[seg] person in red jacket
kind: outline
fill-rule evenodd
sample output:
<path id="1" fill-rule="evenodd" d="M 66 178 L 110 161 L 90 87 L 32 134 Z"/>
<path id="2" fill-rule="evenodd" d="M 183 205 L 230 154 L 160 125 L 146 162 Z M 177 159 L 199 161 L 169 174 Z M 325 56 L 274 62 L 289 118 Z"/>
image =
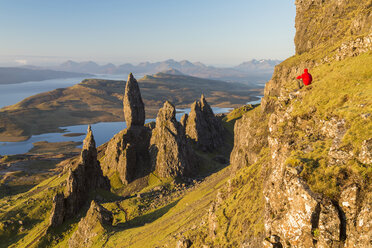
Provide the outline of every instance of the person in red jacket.
<path id="1" fill-rule="evenodd" d="M 304 69 L 304 73 L 296 78 L 298 79 L 302 79 L 303 83 L 303 84 L 307 86 L 311 84 L 312 80 L 312 77 L 310 73 L 308 73 L 308 69 Z M 299 84 L 299 86 L 301 89 L 303 85 Z"/>

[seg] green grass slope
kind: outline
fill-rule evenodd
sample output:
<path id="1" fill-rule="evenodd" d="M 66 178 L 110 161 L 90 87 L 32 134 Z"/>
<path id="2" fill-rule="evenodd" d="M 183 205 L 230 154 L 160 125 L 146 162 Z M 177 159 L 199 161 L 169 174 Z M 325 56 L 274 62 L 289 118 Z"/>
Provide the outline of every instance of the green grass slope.
<path id="1" fill-rule="evenodd" d="M 305 124 L 314 131 L 313 137 L 309 137 L 303 128 L 292 127 L 293 123 L 285 123 L 281 126 L 283 135 L 290 129 L 297 138 L 297 150 L 293 151 L 292 156 L 288 158 L 287 163 L 293 166 L 305 166 L 301 174 L 309 184 L 312 190 L 326 195 L 337 200 L 340 188 L 353 181 L 361 185 L 366 186 L 370 184 L 372 176 L 372 165 L 364 164 L 355 159 L 348 160 L 344 165 L 330 165 L 329 160 L 329 152 L 334 139 L 326 138 L 315 138 L 320 120 L 327 121 L 332 119 L 345 120 L 347 130 L 341 141 L 340 149 L 351 153 L 357 156 L 361 151 L 362 141 L 372 139 L 372 120 L 370 115 L 372 111 L 372 52 L 368 52 L 359 56 L 350 58 L 330 64 L 323 64 L 311 70 L 315 82 L 309 87 L 303 88 L 300 92 L 302 98 L 292 102 L 293 111 L 291 113 L 292 119 L 301 118 L 308 118 Z M 301 151 L 301 147 L 313 147 L 312 151 L 308 152 Z M 288 82 L 285 86 L 289 91 L 294 82 Z"/>

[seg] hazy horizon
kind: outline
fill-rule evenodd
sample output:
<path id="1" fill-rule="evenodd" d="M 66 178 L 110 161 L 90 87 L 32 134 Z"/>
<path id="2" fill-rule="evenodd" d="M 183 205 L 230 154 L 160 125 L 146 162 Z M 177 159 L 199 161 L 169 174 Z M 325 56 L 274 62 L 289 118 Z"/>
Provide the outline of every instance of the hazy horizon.
<path id="1" fill-rule="evenodd" d="M 136 64 L 147 61 L 156 62 L 171 59 L 178 61 L 184 60 L 222 67 L 234 66 L 253 59 L 265 59 L 282 60 L 294 54 L 294 27 L 295 7 L 293 1 L 280 2 L 273 0 L 254 2 L 243 0 L 224 1 L 220 0 L 207 0 L 203 1 L 189 0 L 174 1 L 168 0 L 157 2 L 151 0 L 102 2 L 97 0 L 89 1 L 72 1 L 54 2 L 43 0 L 3 1 L 0 5 L 0 27 L 2 31 L 2 40 L 0 48 L 0 66 L 34 65 L 39 66 L 56 65 L 68 60 L 79 61 L 93 61 L 99 64 L 112 63 L 116 65 L 127 63 Z"/>
<path id="2" fill-rule="evenodd" d="M 141 61 L 136 63 L 126 62 L 119 62 L 115 63 L 111 61 L 102 61 L 100 62 L 92 60 L 80 60 L 68 59 L 68 58 L 60 60 L 57 57 L 54 62 L 49 61 L 44 63 L 42 62 L 28 63 L 29 60 L 24 61 L 16 59 L 12 62 L 8 63 L 0 63 L 0 67 L 21 67 L 34 66 L 42 68 L 52 67 L 59 66 L 64 63 L 70 61 L 78 63 L 82 63 L 93 62 L 99 65 L 99 66 L 103 66 L 109 64 L 114 64 L 115 66 L 119 66 L 125 64 L 131 64 L 136 66 L 142 63 L 150 63 L 165 62 L 169 60 L 173 60 L 177 62 L 186 61 L 190 62 L 194 64 L 201 63 L 207 66 L 210 66 L 218 68 L 229 68 L 237 66 L 242 64 L 246 62 L 249 62 L 254 60 L 258 61 L 262 60 L 283 61 L 280 59 L 273 59 L 269 58 L 267 59 L 263 59 L 253 58 L 248 60 L 242 61 L 237 64 L 208 64 L 201 61 L 190 61 L 185 59 L 181 60 L 176 60 L 171 58 L 163 60 L 145 61 Z M 29 58 L 25 56 L 24 58 Z"/>

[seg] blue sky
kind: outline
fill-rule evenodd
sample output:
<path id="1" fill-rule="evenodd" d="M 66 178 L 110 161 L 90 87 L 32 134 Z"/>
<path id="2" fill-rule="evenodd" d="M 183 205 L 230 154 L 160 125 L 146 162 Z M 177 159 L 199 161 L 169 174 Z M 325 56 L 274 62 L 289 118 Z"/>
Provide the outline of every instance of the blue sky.
<path id="1" fill-rule="evenodd" d="M 124 0 L 15 0 L 0 0 L 0 64 L 14 63 L 17 59 L 17 63 L 40 64 L 61 62 L 67 59 L 72 59 L 77 61 L 92 60 L 102 63 L 111 62 L 118 64 L 127 62 L 136 63 L 144 61 L 159 61 L 169 59 L 197 61 L 214 65 L 235 65 L 254 58 L 261 59 L 284 59 L 294 54 L 294 28 L 295 8 L 293 0 L 280 1 L 276 0 Z"/>

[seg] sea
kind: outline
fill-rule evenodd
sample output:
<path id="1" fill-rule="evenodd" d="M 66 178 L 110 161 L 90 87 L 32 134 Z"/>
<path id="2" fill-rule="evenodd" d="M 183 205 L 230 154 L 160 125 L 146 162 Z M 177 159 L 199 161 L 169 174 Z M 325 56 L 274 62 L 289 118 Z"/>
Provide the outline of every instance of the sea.
<path id="1" fill-rule="evenodd" d="M 0 85 L 0 108 L 14 104 L 30 96 L 59 88 L 69 87 L 81 82 L 84 78 L 70 78 L 66 79 L 58 79 L 39 81 L 35 81 L 16 84 L 12 84 Z M 54 142 L 64 142 L 68 141 L 81 142 L 85 139 L 85 135 L 70 137 L 64 136 L 64 134 L 75 133 L 86 133 L 87 129 L 87 125 L 75 125 L 62 127 L 63 132 L 59 133 L 47 133 L 38 135 L 34 135 L 25 141 L 17 142 L 0 142 L 0 155 L 7 155 L 22 154 L 26 153 L 33 148 L 33 143 L 41 141 Z M 126 128 L 125 122 L 100 122 L 91 125 L 97 146 L 103 144 L 112 138 L 118 132 Z M 103 75 L 97 75 L 93 78 L 117 80 L 126 80 L 127 75 Z M 230 112 L 231 108 L 221 108 L 212 106 L 212 109 L 215 114 Z M 190 107 L 185 109 L 177 109 L 176 117 L 178 121 L 184 113 L 190 113 Z M 246 104 L 256 104 L 260 102 L 262 96 L 257 96 L 259 99 Z M 156 120 L 154 119 L 147 119 L 146 124 Z M 144 75 L 135 75 L 140 78 Z"/>

